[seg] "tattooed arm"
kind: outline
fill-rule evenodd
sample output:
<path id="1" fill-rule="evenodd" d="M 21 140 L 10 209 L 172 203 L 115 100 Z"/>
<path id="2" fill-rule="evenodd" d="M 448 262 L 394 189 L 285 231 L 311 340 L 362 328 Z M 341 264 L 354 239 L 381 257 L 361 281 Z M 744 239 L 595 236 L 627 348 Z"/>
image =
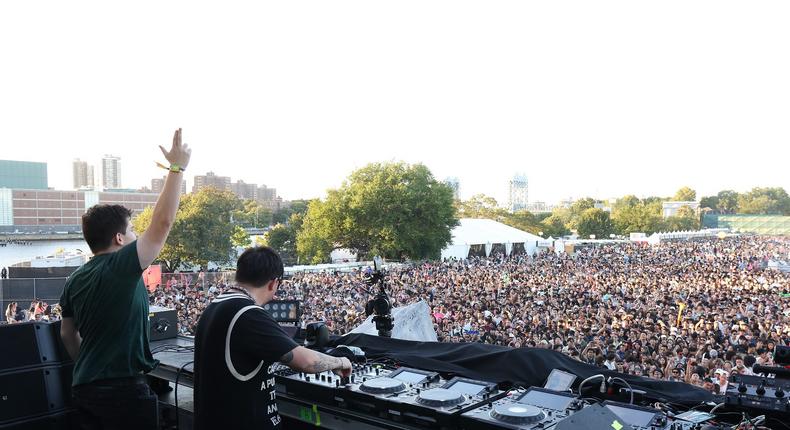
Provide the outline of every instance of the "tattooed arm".
<path id="1" fill-rule="evenodd" d="M 345 357 L 338 358 L 321 353 L 299 346 L 282 356 L 279 361 L 283 364 L 288 366 L 294 370 L 309 373 L 318 373 L 331 370 L 342 376 L 347 376 L 351 371 L 351 362 Z"/>

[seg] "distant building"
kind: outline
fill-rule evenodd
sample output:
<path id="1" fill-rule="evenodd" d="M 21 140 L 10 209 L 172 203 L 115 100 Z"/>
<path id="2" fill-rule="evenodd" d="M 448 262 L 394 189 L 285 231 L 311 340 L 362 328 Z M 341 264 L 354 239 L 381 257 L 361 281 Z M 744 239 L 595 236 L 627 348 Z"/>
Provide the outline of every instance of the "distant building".
<path id="1" fill-rule="evenodd" d="M 676 215 L 679 209 L 683 207 L 690 207 L 696 214 L 698 211 L 700 206 L 699 202 L 691 201 L 668 201 L 662 203 L 662 214 L 664 218 L 668 218 Z"/>
<path id="2" fill-rule="evenodd" d="M 280 209 L 282 203 L 282 199 L 277 197 L 276 188 L 269 188 L 265 185 L 261 185 L 257 190 L 255 200 L 263 206 L 275 211 Z"/>
<path id="3" fill-rule="evenodd" d="M 224 191 L 231 191 L 231 178 L 226 176 L 218 176 L 213 172 L 207 172 L 207 175 L 197 175 L 194 177 L 193 192 L 198 192 L 207 187 L 212 187 Z"/>
<path id="4" fill-rule="evenodd" d="M 158 194 L 163 190 L 166 178 L 165 176 L 161 178 L 155 178 L 151 180 L 151 192 Z M 186 181 L 182 179 L 181 184 L 181 195 L 186 194 Z"/>
<path id="5" fill-rule="evenodd" d="M 563 208 L 567 208 L 566 209 L 571 207 L 575 201 L 573 198 L 562 199 L 558 204 L 557 207 Z"/>
<path id="6" fill-rule="evenodd" d="M 516 174 L 509 182 L 509 210 L 512 212 L 527 209 L 528 201 L 528 180 L 525 174 Z"/>
<path id="7" fill-rule="evenodd" d="M 231 183 L 231 190 L 235 195 L 241 199 L 254 200 L 257 198 L 258 188 L 257 184 L 248 184 L 241 180 L 237 181 L 238 182 Z"/>
<path id="8" fill-rule="evenodd" d="M 450 187 L 453 191 L 454 198 L 457 200 L 459 199 L 460 183 L 458 178 L 456 177 L 449 177 L 445 179 L 444 183 Z"/>
<path id="9" fill-rule="evenodd" d="M 11 160 L 0 160 L 0 188 L 20 188 L 46 190 L 48 187 L 47 164 L 42 162 L 15 161 Z"/>
<path id="10" fill-rule="evenodd" d="M 86 189 L 95 187 L 94 172 L 94 166 L 89 165 L 87 161 L 83 161 L 79 159 L 75 159 L 72 163 L 73 179 L 73 189 Z"/>
<path id="11" fill-rule="evenodd" d="M 612 208 L 604 203 L 602 202 L 598 202 L 594 203 L 594 209 L 600 209 L 606 212 L 611 212 L 612 210 Z"/>
<path id="12" fill-rule="evenodd" d="M 101 185 L 103 189 L 121 189 L 122 187 L 121 174 L 122 176 L 121 167 L 121 161 L 120 157 L 109 155 L 105 155 L 102 159 L 102 181 Z"/>
<path id="13" fill-rule="evenodd" d="M 527 204 L 526 209 L 530 212 L 535 214 L 544 213 L 550 213 L 554 209 L 554 205 L 550 205 L 544 202 L 537 201 L 539 202 L 533 202 Z"/>
<path id="14" fill-rule="evenodd" d="M 159 194 L 121 191 L 104 192 L 92 191 L 67 191 L 23 189 L 0 189 L 0 226 L 69 226 L 79 229 L 81 225 L 81 217 L 87 209 L 97 204 L 120 204 L 138 213 L 147 207 L 155 205 Z"/>

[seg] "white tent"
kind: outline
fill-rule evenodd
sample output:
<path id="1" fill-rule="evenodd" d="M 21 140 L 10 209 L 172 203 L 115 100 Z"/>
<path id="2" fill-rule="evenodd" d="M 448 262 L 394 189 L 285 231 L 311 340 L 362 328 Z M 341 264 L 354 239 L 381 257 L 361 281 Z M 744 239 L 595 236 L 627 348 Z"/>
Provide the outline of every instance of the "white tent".
<path id="1" fill-rule="evenodd" d="M 464 218 L 460 220 L 460 225 L 454 228 L 452 232 L 452 242 L 441 253 L 441 259 L 449 258 L 464 259 L 468 257 L 471 246 L 478 245 L 484 245 L 486 255 L 490 254 L 494 244 L 504 244 L 506 255 L 511 254 L 514 244 L 523 244 L 525 251 L 530 255 L 534 253 L 539 246 L 552 246 L 547 241 L 539 236 L 526 232 L 489 219 L 476 219 Z"/>

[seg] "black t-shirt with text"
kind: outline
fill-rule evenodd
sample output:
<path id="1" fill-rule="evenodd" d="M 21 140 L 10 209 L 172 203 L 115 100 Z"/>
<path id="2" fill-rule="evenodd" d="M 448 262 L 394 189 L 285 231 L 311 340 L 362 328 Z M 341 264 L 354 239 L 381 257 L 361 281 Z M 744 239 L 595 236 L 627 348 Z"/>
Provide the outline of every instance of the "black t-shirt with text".
<path id="1" fill-rule="evenodd" d="M 224 294 L 217 297 L 203 312 L 198 323 L 195 339 L 194 388 L 194 429 L 279 429 L 280 420 L 275 399 L 275 380 L 271 370 L 271 365 L 297 346 L 266 311 L 244 294 Z"/>

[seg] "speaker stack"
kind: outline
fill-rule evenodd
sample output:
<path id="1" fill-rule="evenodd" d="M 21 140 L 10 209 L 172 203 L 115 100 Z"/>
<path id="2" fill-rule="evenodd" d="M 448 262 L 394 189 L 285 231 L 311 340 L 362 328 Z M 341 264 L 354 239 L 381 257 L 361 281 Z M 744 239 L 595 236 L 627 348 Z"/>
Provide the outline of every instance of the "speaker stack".
<path id="1" fill-rule="evenodd" d="M 2 346 L 0 357 L 0 430 L 23 429 L 65 430 L 71 428 L 70 424 L 74 417 L 74 412 L 71 406 L 71 387 L 73 365 L 60 340 L 60 322 L 51 323 L 41 322 L 28 322 L 24 323 L 0 325 L 0 342 Z"/>

